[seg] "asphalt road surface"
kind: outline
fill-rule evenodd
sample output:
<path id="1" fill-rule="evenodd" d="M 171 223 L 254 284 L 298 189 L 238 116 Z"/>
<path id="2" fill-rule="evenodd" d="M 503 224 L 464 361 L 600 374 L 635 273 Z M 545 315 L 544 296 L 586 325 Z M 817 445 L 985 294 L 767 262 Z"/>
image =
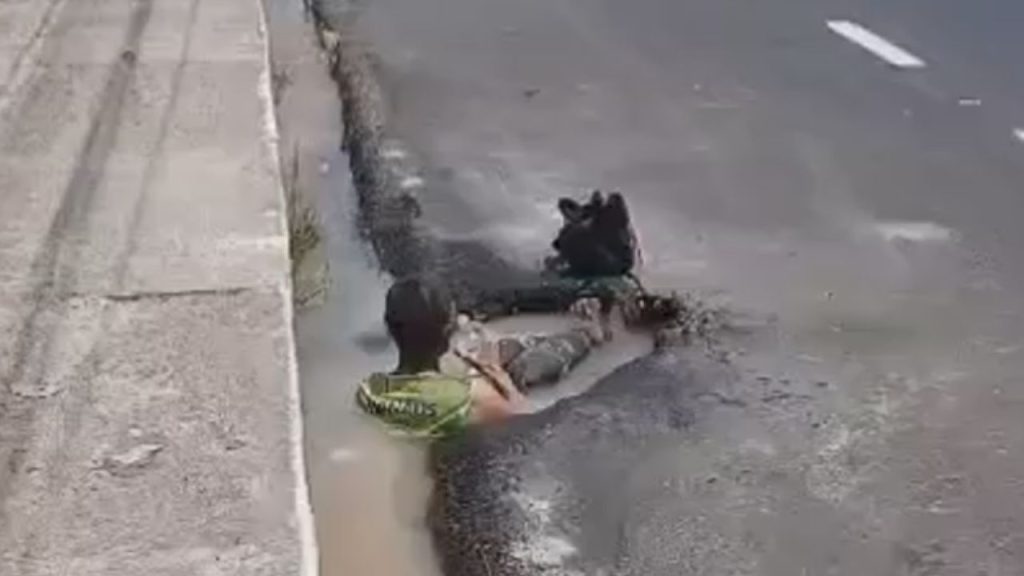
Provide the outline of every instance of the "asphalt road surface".
<path id="1" fill-rule="evenodd" d="M 450 236 L 482 239 L 511 258 L 532 261 L 543 251 L 557 224 L 554 199 L 599 188 L 624 190 L 631 204 L 646 254 L 643 274 L 651 284 L 693 290 L 735 311 L 747 329 L 730 344 L 737 370 L 736 402 L 723 402 L 686 443 L 649 453 L 617 494 L 623 504 L 600 520 L 620 536 L 610 560 L 583 536 L 542 526 L 541 552 L 523 557 L 554 574 L 564 562 L 586 573 L 815 575 L 824 574 L 1004 575 L 1024 573 L 1024 388 L 1019 380 L 1024 368 L 1024 258 L 1024 132 L 1023 5 L 1010 0 L 940 1 L 538 0 L 368 0 L 357 7 L 356 29 L 379 57 L 381 78 L 393 103 L 392 131 L 424 167 L 421 196 L 429 220 Z"/>

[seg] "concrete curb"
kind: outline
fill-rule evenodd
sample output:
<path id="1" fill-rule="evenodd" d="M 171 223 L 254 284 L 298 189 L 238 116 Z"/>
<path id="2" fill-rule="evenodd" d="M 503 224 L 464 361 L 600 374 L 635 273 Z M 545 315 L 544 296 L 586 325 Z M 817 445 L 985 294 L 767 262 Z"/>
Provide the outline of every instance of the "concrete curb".
<path id="1" fill-rule="evenodd" d="M 319 572 L 319 556 L 315 532 L 315 522 L 310 499 L 305 453 L 304 428 L 300 386 L 296 354 L 294 330 L 288 330 L 288 410 L 291 418 L 292 466 L 295 477 L 295 514 L 301 549 L 301 565 L 300 573 L 304 576 L 317 576 Z M 264 113 L 263 124 L 264 144 L 272 161 L 270 168 L 279 191 L 280 209 L 280 224 L 284 230 L 288 229 L 286 204 L 287 200 L 280 167 L 279 133 L 275 111 L 271 81 L 270 43 L 266 10 L 262 0 L 255 0 L 259 10 L 259 34 L 263 44 L 263 67 L 259 80 L 259 96 Z M 281 296 L 283 303 L 284 319 L 288 326 L 294 326 L 294 305 L 292 279 L 286 275 L 281 284 Z M 290 254 L 289 246 L 284 249 Z"/>

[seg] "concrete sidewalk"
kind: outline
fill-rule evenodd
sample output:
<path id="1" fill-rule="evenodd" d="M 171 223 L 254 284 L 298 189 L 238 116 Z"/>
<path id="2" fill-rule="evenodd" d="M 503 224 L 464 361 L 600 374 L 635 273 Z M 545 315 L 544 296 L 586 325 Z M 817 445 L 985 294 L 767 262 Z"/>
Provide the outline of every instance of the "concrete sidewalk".
<path id="1" fill-rule="evenodd" d="M 279 176 L 263 22 L 259 0 L 17 0 L 0 3 L 0 575 L 314 575 L 317 561 L 304 474 L 294 351 L 285 210 Z"/>

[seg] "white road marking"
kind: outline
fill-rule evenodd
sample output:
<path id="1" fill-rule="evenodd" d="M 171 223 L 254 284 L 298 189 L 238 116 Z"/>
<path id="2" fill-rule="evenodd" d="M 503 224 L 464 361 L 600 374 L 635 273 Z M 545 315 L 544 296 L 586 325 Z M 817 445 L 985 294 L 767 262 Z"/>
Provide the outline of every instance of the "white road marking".
<path id="1" fill-rule="evenodd" d="M 424 185 L 424 181 L 422 178 L 414 176 L 410 176 L 403 179 L 400 184 L 400 188 L 404 190 L 408 190 L 422 187 Z"/>
<path id="2" fill-rule="evenodd" d="M 1021 142 L 1024 143 L 1024 128 L 1015 128 L 1014 133 L 1015 137 Z"/>
<path id="3" fill-rule="evenodd" d="M 247 249 L 251 249 L 259 251 L 277 251 L 287 253 L 289 240 L 285 235 L 260 237 L 236 236 L 229 235 L 214 242 L 218 250 Z"/>
<path id="4" fill-rule="evenodd" d="M 347 463 L 355 461 L 359 459 L 359 455 L 356 451 L 346 448 L 338 448 L 329 453 L 329 458 L 332 462 L 339 463 Z"/>
<path id="5" fill-rule="evenodd" d="M 903 68 L 922 68 L 926 65 L 923 60 L 862 26 L 854 22 L 843 20 L 835 20 L 826 22 L 829 29 L 853 43 L 874 54 L 894 67 Z"/>
<path id="6" fill-rule="evenodd" d="M 887 241 L 900 240 L 914 242 L 942 242 L 951 240 L 953 236 L 953 230 L 932 222 L 885 222 L 876 224 L 876 231 Z"/>

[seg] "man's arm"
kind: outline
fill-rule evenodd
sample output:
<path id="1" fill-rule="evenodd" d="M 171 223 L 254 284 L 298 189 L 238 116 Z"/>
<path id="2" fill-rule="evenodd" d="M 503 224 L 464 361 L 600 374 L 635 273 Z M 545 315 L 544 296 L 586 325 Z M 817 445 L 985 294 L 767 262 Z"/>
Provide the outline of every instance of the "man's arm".
<path id="1" fill-rule="evenodd" d="M 505 420 L 521 412 L 520 408 L 513 402 L 505 398 L 491 385 L 476 378 L 471 385 L 470 394 L 472 405 L 471 419 L 475 423 L 490 423 Z"/>
<path id="2" fill-rule="evenodd" d="M 516 387 L 508 373 L 502 368 L 490 362 L 479 360 L 454 349 L 455 355 L 480 374 L 475 380 L 481 380 L 509 403 L 519 404 L 525 402 L 525 398 Z"/>

